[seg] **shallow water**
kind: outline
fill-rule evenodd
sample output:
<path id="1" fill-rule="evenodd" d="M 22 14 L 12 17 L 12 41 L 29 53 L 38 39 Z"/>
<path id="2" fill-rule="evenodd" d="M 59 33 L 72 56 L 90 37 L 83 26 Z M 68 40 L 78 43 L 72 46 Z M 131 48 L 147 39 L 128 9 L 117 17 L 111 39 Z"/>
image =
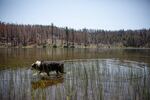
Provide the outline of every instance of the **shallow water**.
<path id="1" fill-rule="evenodd" d="M 105 49 L 101 50 L 89 49 L 85 50 L 75 49 L 74 50 L 56 49 L 53 56 L 47 52 L 52 50 L 43 49 L 39 49 L 36 54 L 33 49 L 28 49 L 24 51 L 20 50 L 16 51 L 7 51 L 7 55 L 4 54 L 6 53 L 5 49 L 0 49 L 1 53 L 0 54 L 4 62 L 1 61 L 0 80 L 1 78 L 0 85 L 0 100 L 50 100 L 93 100 L 150 100 L 150 75 L 149 50 L 125 50 L 115 49 L 109 50 Z M 44 73 L 38 74 L 38 71 L 30 70 L 29 65 L 37 59 L 52 60 L 65 60 L 64 65 L 65 70 L 65 74 L 56 75 L 56 72 L 51 72 L 49 77 Z M 77 59 L 81 57 L 83 59 Z M 60 51 L 56 53 L 57 50 Z M 41 50 L 41 53 L 38 51 Z"/>
<path id="2" fill-rule="evenodd" d="M 66 60 L 83 59 L 104 59 L 111 59 L 113 58 L 121 60 L 128 60 L 140 62 L 144 62 L 150 64 L 150 49 L 73 49 L 53 48 L 55 49 L 47 48 L 48 49 L 44 48 L 45 49 L 39 48 L 27 49 L 9 48 L 8 49 L 2 48 L 4 49 L 0 49 L 0 68 L 9 67 L 26 67 L 31 66 L 31 64 L 37 60 L 52 60 L 56 61 L 61 60 Z"/>

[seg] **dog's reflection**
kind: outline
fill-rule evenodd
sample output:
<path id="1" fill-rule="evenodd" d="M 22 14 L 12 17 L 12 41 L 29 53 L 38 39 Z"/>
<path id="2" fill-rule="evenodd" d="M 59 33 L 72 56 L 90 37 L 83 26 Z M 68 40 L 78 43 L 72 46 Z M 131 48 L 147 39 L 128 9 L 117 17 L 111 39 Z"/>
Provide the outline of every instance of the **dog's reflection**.
<path id="1" fill-rule="evenodd" d="M 58 76 L 50 78 L 46 78 L 44 77 L 40 80 L 35 82 L 31 82 L 32 85 L 32 89 L 44 88 L 48 88 L 47 87 L 59 84 L 63 83 L 64 79 L 63 75 L 59 76 Z"/>

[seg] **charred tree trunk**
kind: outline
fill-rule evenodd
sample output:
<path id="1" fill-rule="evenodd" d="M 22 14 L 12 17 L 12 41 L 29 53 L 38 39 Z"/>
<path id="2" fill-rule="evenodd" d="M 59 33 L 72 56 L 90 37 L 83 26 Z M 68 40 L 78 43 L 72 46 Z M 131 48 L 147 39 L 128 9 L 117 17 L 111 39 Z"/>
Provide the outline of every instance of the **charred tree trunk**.
<path id="1" fill-rule="evenodd" d="M 66 39 L 67 49 L 69 46 L 69 40 L 68 42 L 69 38 L 69 33 L 68 35 L 69 31 L 68 33 L 68 28 L 67 26 L 65 32 L 66 30 Z"/>
<path id="2" fill-rule="evenodd" d="M 53 36 L 54 32 L 53 34 L 54 28 L 53 23 L 51 24 L 51 28 L 52 40 L 52 46 L 54 41 L 53 40 Z"/>

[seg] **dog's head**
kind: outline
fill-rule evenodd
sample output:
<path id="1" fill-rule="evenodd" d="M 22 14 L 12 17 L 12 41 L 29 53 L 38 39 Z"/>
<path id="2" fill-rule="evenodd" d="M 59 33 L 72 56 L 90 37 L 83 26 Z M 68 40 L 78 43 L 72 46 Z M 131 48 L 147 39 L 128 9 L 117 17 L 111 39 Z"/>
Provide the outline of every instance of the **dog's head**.
<path id="1" fill-rule="evenodd" d="M 42 61 L 37 61 L 31 65 L 31 70 L 36 69 L 38 69 L 39 66 L 40 68 L 41 62 Z"/>

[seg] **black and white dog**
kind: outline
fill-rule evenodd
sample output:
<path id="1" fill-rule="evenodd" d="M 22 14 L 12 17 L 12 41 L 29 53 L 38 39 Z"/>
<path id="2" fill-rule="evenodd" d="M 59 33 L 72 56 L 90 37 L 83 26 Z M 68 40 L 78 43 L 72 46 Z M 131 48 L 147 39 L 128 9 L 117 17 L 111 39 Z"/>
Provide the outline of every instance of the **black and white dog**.
<path id="1" fill-rule="evenodd" d="M 63 62 L 49 61 L 36 61 L 36 62 L 32 64 L 32 68 L 30 69 L 35 69 L 41 72 L 38 73 L 45 72 L 46 72 L 49 77 L 49 72 L 52 71 L 56 71 L 57 74 L 62 73 L 64 73 L 64 63 Z"/>

